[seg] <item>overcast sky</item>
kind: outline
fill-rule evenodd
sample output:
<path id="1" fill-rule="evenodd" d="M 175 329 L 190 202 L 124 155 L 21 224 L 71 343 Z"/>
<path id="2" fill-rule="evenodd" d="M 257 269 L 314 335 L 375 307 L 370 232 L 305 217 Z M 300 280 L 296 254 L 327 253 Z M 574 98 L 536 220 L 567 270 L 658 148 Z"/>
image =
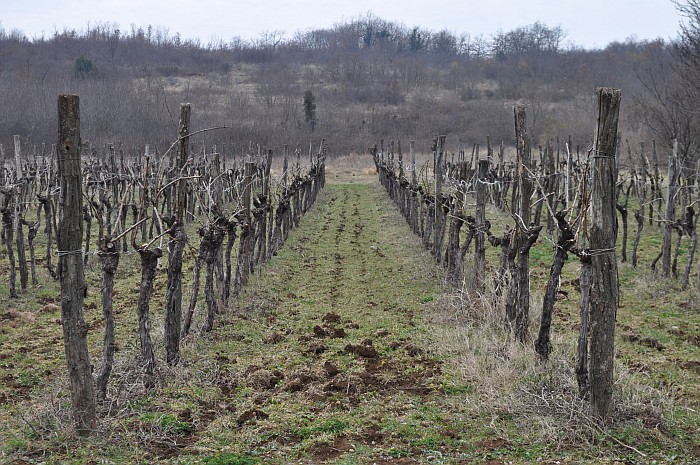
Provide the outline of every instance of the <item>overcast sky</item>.
<path id="1" fill-rule="evenodd" d="M 353 19 L 369 12 L 383 19 L 434 30 L 446 29 L 454 32 L 488 36 L 499 30 L 507 31 L 539 21 L 551 27 L 560 25 L 567 35 L 565 41 L 589 48 L 601 48 L 613 41 L 622 41 L 631 36 L 641 39 L 676 38 L 680 18 L 671 0 L 388 0 L 381 1 L 357 0 L 128 0 L 0 0 L 0 26 L 6 30 L 20 29 L 29 37 L 47 35 L 66 27 L 79 30 L 97 22 L 118 24 L 122 30 L 129 31 L 130 25 L 143 26 L 150 25 L 166 27 L 171 34 L 178 32 L 185 38 L 200 38 L 204 44 L 214 38 L 229 41 L 232 37 L 257 38 L 262 31 L 283 30 L 288 37 L 297 31 L 330 26 L 335 23 Z"/>

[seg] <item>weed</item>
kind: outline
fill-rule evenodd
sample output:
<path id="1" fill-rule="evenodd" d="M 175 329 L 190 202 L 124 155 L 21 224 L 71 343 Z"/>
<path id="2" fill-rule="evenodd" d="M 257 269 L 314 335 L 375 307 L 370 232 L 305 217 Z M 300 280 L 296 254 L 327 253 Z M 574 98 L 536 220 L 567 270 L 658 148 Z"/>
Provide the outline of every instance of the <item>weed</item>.
<path id="1" fill-rule="evenodd" d="M 216 455 L 202 458 L 202 462 L 206 465 L 254 465 L 260 463 L 258 459 L 252 456 L 233 453 L 221 453 Z"/>
<path id="2" fill-rule="evenodd" d="M 324 433 L 333 435 L 345 431 L 349 426 L 347 423 L 337 419 L 329 419 L 315 426 L 311 427 L 300 428 L 296 433 L 303 438 L 308 438 L 315 435 Z"/>

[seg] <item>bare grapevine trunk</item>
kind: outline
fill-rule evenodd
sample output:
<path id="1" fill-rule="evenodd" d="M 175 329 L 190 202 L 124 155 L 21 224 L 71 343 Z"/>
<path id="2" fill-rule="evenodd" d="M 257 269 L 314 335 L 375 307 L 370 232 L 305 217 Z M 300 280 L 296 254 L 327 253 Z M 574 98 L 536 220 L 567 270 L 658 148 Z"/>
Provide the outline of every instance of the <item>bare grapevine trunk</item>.
<path id="1" fill-rule="evenodd" d="M 227 234 L 228 238 L 224 254 L 225 258 L 225 274 L 223 296 L 224 302 L 228 302 L 231 286 L 232 266 L 232 262 L 231 258 L 232 254 L 232 250 L 236 239 L 238 221 L 231 221 L 228 223 Z"/>
<path id="2" fill-rule="evenodd" d="M 207 272 L 205 282 L 205 297 L 208 309 L 207 320 L 205 327 L 205 331 L 211 331 L 213 327 L 215 316 L 219 311 L 218 306 L 218 300 L 214 291 L 214 270 L 216 262 L 216 258 L 221 247 L 225 236 L 225 229 L 214 224 L 210 226 L 203 239 L 203 246 L 206 239 L 206 247 L 207 253 L 205 257 L 205 262 L 207 266 Z"/>
<path id="3" fill-rule="evenodd" d="M 695 210 L 689 205 L 686 209 L 685 220 L 684 225 L 685 229 L 691 238 L 691 244 L 689 250 L 687 263 L 682 282 L 682 289 L 685 290 L 689 288 L 689 278 L 693 263 L 698 241 L 697 230 L 695 223 Z M 698 279 L 700 282 L 700 275 Z"/>
<path id="4" fill-rule="evenodd" d="M 105 324 L 104 333 L 104 339 L 102 361 L 102 365 L 96 380 L 97 394 L 97 399 L 103 402 L 107 397 L 107 386 L 109 378 L 113 368 L 115 348 L 116 348 L 115 335 L 115 323 L 113 311 L 113 304 L 114 278 L 119 262 L 120 256 L 117 245 L 109 235 L 100 240 L 98 254 L 102 266 L 103 274 L 102 300 L 103 314 Z"/>
<path id="5" fill-rule="evenodd" d="M 178 180 L 176 193 L 177 201 L 174 219 L 169 226 L 168 234 L 171 238 L 171 246 L 169 251 L 168 280 L 166 288 L 164 339 L 166 350 L 166 359 L 169 364 L 174 365 L 178 363 L 182 312 L 182 270 L 184 247 L 187 240 L 184 229 L 187 203 L 187 181 L 185 177 L 185 170 L 188 162 L 189 146 L 189 126 L 191 107 L 186 103 L 181 105 L 181 110 L 178 134 L 179 140 Z"/>
<path id="6" fill-rule="evenodd" d="M 562 269 L 568 257 L 568 251 L 574 243 L 575 236 L 569 225 L 565 219 L 566 213 L 562 211 L 555 214 L 560 233 L 556 248 L 555 257 L 552 264 L 543 302 L 543 307 L 538 338 L 535 344 L 535 348 L 536 352 L 543 360 L 547 360 L 552 350 L 550 334 L 553 313 L 556 300 L 556 294 Z"/>
<path id="7" fill-rule="evenodd" d="M 576 363 L 576 375 L 579 391 L 579 395 L 582 399 L 587 397 L 589 392 L 588 363 L 589 316 L 591 280 L 591 259 L 589 255 L 582 254 L 580 257 L 580 317 L 580 322 L 577 354 Z"/>
<path id="8" fill-rule="evenodd" d="M 8 283 L 9 295 L 12 299 L 17 297 L 16 286 L 16 263 L 14 253 L 14 247 L 13 240 L 14 236 L 13 219 L 13 212 L 11 208 L 13 195 L 15 195 L 11 192 L 4 192 L 5 196 L 4 205 L 2 209 L 2 222 L 3 226 L 2 231 L 2 238 L 7 250 L 9 265 L 9 279 Z"/>
<path id="9" fill-rule="evenodd" d="M 162 255 L 162 250 L 158 248 L 152 249 L 142 248 L 138 250 L 141 261 L 141 280 L 137 308 L 139 324 L 139 334 L 145 387 L 150 389 L 155 386 L 154 372 L 155 366 L 155 360 L 150 331 L 149 310 L 150 312 L 150 301 L 152 294 L 157 267 L 158 260 Z"/>
<path id="10" fill-rule="evenodd" d="M 207 252 L 205 248 L 200 243 L 200 249 L 198 254 L 194 261 L 192 274 L 193 274 L 189 305 L 183 322 L 181 338 L 186 338 L 189 333 L 199 294 L 201 271 L 202 265 Z M 200 229 L 200 236 L 202 233 Z"/>
<path id="11" fill-rule="evenodd" d="M 168 277 L 166 289 L 165 316 L 165 322 L 164 331 L 166 351 L 166 359 L 169 364 L 174 365 L 178 363 L 179 359 L 179 349 L 181 326 L 182 284 L 182 271 L 184 247 L 186 242 L 186 238 L 182 224 L 178 222 L 170 226 L 169 233 L 171 240 L 171 249 L 169 254 Z"/>

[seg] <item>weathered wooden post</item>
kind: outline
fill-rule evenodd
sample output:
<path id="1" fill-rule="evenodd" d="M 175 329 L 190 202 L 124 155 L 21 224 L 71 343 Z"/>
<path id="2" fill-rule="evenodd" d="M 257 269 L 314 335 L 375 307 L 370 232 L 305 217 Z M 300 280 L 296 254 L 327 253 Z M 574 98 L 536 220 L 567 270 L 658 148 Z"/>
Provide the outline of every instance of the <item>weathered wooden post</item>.
<path id="1" fill-rule="evenodd" d="M 14 135 L 16 174 L 17 180 L 19 187 L 13 198 L 14 200 L 14 208 L 13 227 L 15 231 L 15 236 L 17 251 L 17 259 L 20 278 L 20 286 L 22 291 L 26 291 L 28 284 L 28 273 L 24 239 L 23 222 L 23 218 L 24 208 L 23 204 L 26 189 L 22 164 L 21 155 L 21 140 L 19 135 Z"/>
<path id="2" fill-rule="evenodd" d="M 443 173 L 444 149 L 444 144 L 446 136 L 440 135 L 437 139 L 437 145 L 435 157 L 435 191 L 434 214 L 434 238 L 433 251 L 436 262 L 441 264 L 442 252 L 442 244 L 444 233 L 444 216 L 441 203 L 442 195 Z"/>
<path id="3" fill-rule="evenodd" d="M 415 142 L 415 140 L 410 140 L 409 145 L 409 152 L 411 167 L 410 172 L 411 170 L 411 180 L 410 182 L 413 187 L 417 184 L 416 165 Z"/>
<path id="4" fill-rule="evenodd" d="M 636 267 L 638 263 L 637 255 L 637 251 L 641 237 L 644 225 L 644 218 L 646 198 L 646 187 L 647 161 L 644 152 L 644 142 L 641 142 L 640 149 L 640 157 L 642 165 L 640 175 L 639 204 L 639 208 L 635 213 L 635 217 L 637 224 L 637 231 L 633 247 L 632 258 L 632 266 Z"/>
<path id="5" fill-rule="evenodd" d="M 653 177 L 654 192 L 651 197 L 656 201 L 657 205 L 657 225 L 660 224 L 661 208 L 661 204 L 662 198 L 660 184 L 660 174 L 657 151 L 656 148 L 656 141 L 652 139 L 652 162 L 654 170 Z M 650 225 L 653 224 L 653 208 L 654 200 L 650 204 L 650 213 L 649 217 Z"/>
<path id="6" fill-rule="evenodd" d="M 572 182 L 573 159 L 571 151 L 571 136 L 569 137 L 568 143 L 566 145 L 566 149 L 567 153 L 565 185 L 566 191 L 566 209 L 572 208 L 571 203 L 573 197 L 572 192 Z"/>
<path id="7" fill-rule="evenodd" d="M 256 168 L 255 162 L 245 162 L 244 168 L 243 191 L 241 196 L 242 212 L 241 235 L 239 241 L 239 247 L 236 272 L 234 280 L 232 295 L 237 296 L 248 281 L 250 272 L 250 255 L 252 254 L 251 247 L 254 233 L 253 226 L 253 220 L 251 207 L 252 197 L 252 185 Z"/>
<path id="8" fill-rule="evenodd" d="M 590 203 L 591 217 L 590 238 L 591 256 L 590 333 L 590 357 L 589 364 L 591 403 L 591 410 L 594 416 L 600 419 L 607 419 L 612 411 L 614 344 L 615 323 L 618 298 L 617 268 L 615 246 L 617 233 L 616 218 L 616 171 L 615 161 L 618 121 L 621 93 L 619 89 L 599 88 L 597 92 L 598 102 L 598 118 L 591 164 L 591 198 Z"/>
<path id="9" fill-rule="evenodd" d="M 415 141 L 410 139 L 409 147 L 411 163 L 411 182 L 410 180 L 411 195 L 410 199 L 411 205 L 411 214 L 410 223 L 414 234 L 420 234 L 420 227 L 419 223 L 420 211 L 422 203 L 418 193 L 416 157 L 415 148 Z"/>
<path id="10" fill-rule="evenodd" d="M 673 140 L 673 152 L 668 161 L 668 181 L 666 201 L 665 222 L 662 247 L 662 272 L 665 277 L 670 276 L 671 266 L 671 245 L 673 228 L 675 221 L 675 208 L 677 193 L 677 186 L 680 169 L 679 171 L 677 151 L 678 144 L 676 139 Z"/>
<path id="11" fill-rule="evenodd" d="M 83 308 L 86 285 L 84 275 L 82 248 L 83 227 L 82 220 L 82 180 L 80 162 L 81 150 L 79 100 L 78 95 L 59 95 L 58 100 L 59 128 L 58 159 L 58 176 L 60 185 L 58 233 L 57 237 L 59 260 L 59 274 L 61 286 L 62 323 L 67 364 L 71 388 L 71 400 L 73 417 L 78 434 L 87 436 L 96 426 L 95 399 L 92 372 L 87 344 L 88 327 L 84 321 Z"/>
<path id="12" fill-rule="evenodd" d="M 480 160 L 478 164 L 478 174 L 476 188 L 476 223 L 475 246 L 474 273 L 474 283 L 477 290 L 483 291 L 485 283 L 485 265 L 486 261 L 485 252 L 485 239 L 486 217 L 485 213 L 486 205 L 486 187 L 487 177 L 490 161 L 490 157 L 485 160 Z"/>
<path id="13" fill-rule="evenodd" d="M 526 110 L 524 105 L 520 104 L 515 106 L 514 111 L 515 129 L 517 149 L 517 165 L 519 196 L 519 231 L 515 243 L 510 246 L 518 247 L 517 280 L 517 300 L 515 310 L 515 332 L 519 341 L 524 342 L 528 332 L 530 289 L 529 256 L 529 250 L 534 241 L 530 242 L 527 237 L 530 228 L 532 185 L 530 177 L 531 160 L 530 145 L 526 129 Z"/>
<path id="14" fill-rule="evenodd" d="M 169 364 L 177 364 L 179 357 L 179 346 L 181 330 L 182 306 L 182 271 L 183 255 L 186 238 L 184 230 L 184 221 L 187 203 L 187 192 L 186 167 L 189 155 L 189 127 L 191 108 L 190 103 L 183 103 L 181 107 L 178 135 L 179 145 L 179 156 L 177 170 L 179 178 L 177 185 L 175 218 L 169 229 L 169 234 L 172 240 L 169 252 L 168 279 L 166 291 L 164 335 L 164 341 L 166 349 L 166 359 Z"/>

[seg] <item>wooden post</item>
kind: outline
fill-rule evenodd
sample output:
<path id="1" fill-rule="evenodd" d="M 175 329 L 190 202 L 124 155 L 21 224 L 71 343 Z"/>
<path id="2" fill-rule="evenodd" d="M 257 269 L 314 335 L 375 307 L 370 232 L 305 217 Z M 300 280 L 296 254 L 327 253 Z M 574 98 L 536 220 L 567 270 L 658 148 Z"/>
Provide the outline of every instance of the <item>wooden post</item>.
<path id="1" fill-rule="evenodd" d="M 109 161 L 112 178 L 111 179 L 112 196 L 111 203 L 111 208 L 107 212 L 108 217 L 107 226 L 107 235 L 112 235 L 112 217 L 115 227 L 118 223 L 120 213 L 119 209 L 120 205 L 118 193 L 117 170 L 116 156 L 115 149 L 113 144 L 109 144 L 108 149 Z"/>
<path id="2" fill-rule="evenodd" d="M 235 296 L 239 294 L 243 286 L 247 284 L 250 272 L 250 257 L 252 254 L 251 248 L 254 239 L 253 218 L 251 208 L 252 186 L 253 179 L 256 168 L 256 162 L 245 162 L 244 169 L 243 188 L 242 199 L 243 217 L 241 225 L 241 234 L 239 242 L 239 247 L 236 272 L 232 294 Z"/>
<path id="3" fill-rule="evenodd" d="M 282 184 L 283 192 L 286 191 L 288 184 L 288 145 L 286 144 L 284 145 L 283 160 L 283 167 Z"/>
<path id="4" fill-rule="evenodd" d="M 644 220 L 646 197 L 646 184 L 647 180 L 646 176 L 648 167 L 646 158 L 644 154 L 644 142 L 641 142 L 640 147 L 640 157 L 642 165 L 640 175 L 639 200 L 639 208 L 635 213 L 635 217 L 637 224 L 637 231 L 633 247 L 632 260 L 632 266 L 637 267 L 638 262 L 637 255 L 637 251 L 641 237 L 644 225 Z"/>
<path id="5" fill-rule="evenodd" d="M 95 399 L 91 365 L 87 344 L 88 327 L 84 321 L 83 308 L 86 285 L 84 275 L 82 248 L 83 225 L 82 220 L 83 207 L 81 166 L 80 161 L 81 152 L 79 98 L 77 95 L 60 95 L 58 99 L 59 129 L 58 158 L 58 176 L 60 184 L 58 235 L 59 271 L 61 290 L 62 321 L 65 350 L 71 388 L 71 400 L 73 417 L 78 434 L 87 435 L 96 427 Z"/>
<path id="6" fill-rule="evenodd" d="M 568 209 L 572 207 L 571 203 L 572 199 L 572 182 L 571 184 L 572 177 L 573 163 L 573 159 L 571 151 L 571 136 L 569 136 L 569 140 L 566 145 L 567 157 L 566 165 L 567 163 L 566 172 L 565 184 L 566 188 L 566 208 Z"/>
<path id="7" fill-rule="evenodd" d="M 502 140 L 499 147 L 498 160 L 497 180 L 498 184 L 498 197 L 496 205 L 499 210 L 503 210 L 505 207 L 505 203 L 506 195 L 508 188 L 508 184 L 505 180 L 505 159 L 504 161 L 505 153 L 504 143 Z"/>
<path id="8" fill-rule="evenodd" d="M 442 135 L 438 136 L 435 163 L 435 194 L 434 217 L 434 255 L 437 263 L 441 263 L 441 248 L 444 231 L 443 225 L 444 221 L 444 216 L 441 203 L 442 195 L 443 173 L 444 145 L 446 136 Z"/>
<path id="9" fill-rule="evenodd" d="M 187 182 L 185 169 L 187 165 L 189 156 L 189 129 L 191 110 L 191 105 L 188 103 L 183 103 L 181 106 L 180 120 L 178 133 L 179 141 L 179 152 L 178 171 L 177 173 L 180 178 L 178 182 L 177 193 L 177 199 L 176 220 L 182 223 L 185 219 L 187 200 Z"/>
<path id="10" fill-rule="evenodd" d="M 411 163 L 411 186 L 415 187 L 417 184 L 416 165 L 415 142 L 414 140 L 410 140 L 409 147 Z"/>
<path id="11" fill-rule="evenodd" d="M 675 208 L 677 192 L 677 186 L 679 174 L 677 151 L 678 144 L 676 139 L 673 140 L 673 152 L 668 161 L 669 165 L 668 170 L 668 181 L 666 201 L 665 222 L 662 247 L 662 271 L 664 277 L 669 277 L 671 269 L 671 248 L 672 234 L 674 230 L 673 226 L 675 222 Z"/>
<path id="12" fill-rule="evenodd" d="M 658 159 L 656 148 L 656 141 L 652 139 L 652 160 L 654 171 L 653 175 L 654 177 L 654 182 L 655 190 L 652 196 L 652 198 L 656 199 L 657 207 L 657 218 L 659 218 L 656 224 L 660 224 L 661 195 L 660 180 L 660 175 Z M 651 225 L 653 221 L 653 201 L 650 205 L 650 211 L 649 220 Z"/>
<path id="13" fill-rule="evenodd" d="M 419 222 L 420 218 L 420 213 L 422 209 L 422 203 L 417 186 L 417 168 L 416 164 L 415 141 L 411 139 L 409 145 L 411 165 L 411 175 L 409 199 L 411 212 L 410 223 L 415 234 L 420 234 L 420 226 Z"/>
<path id="14" fill-rule="evenodd" d="M 485 160 L 480 160 L 478 164 L 478 175 L 476 187 L 476 223 L 475 246 L 474 281 L 476 289 L 483 291 L 485 283 L 485 239 L 486 217 L 485 213 L 486 203 L 486 184 L 488 171 L 490 162 L 490 157 Z"/>
<path id="15" fill-rule="evenodd" d="M 18 181 L 21 181 L 23 177 L 23 172 L 21 160 L 21 139 L 19 135 L 14 135 L 13 139 L 14 143 L 14 149 L 16 170 L 17 170 L 16 176 Z"/>
<path id="16" fill-rule="evenodd" d="M 526 110 L 524 105 L 520 104 L 515 106 L 514 111 L 515 129 L 517 149 L 517 166 L 519 193 L 519 213 L 521 224 L 518 229 L 520 230 L 516 243 L 512 245 L 519 248 L 517 270 L 517 298 L 515 316 L 515 328 L 517 339 L 524 343 L 527 336 L 528 330 L 530 290 L 529 255 L 529 245 L 525 250 L 527 232 L 530 227 L 530 216 L 532 188 L 530 177 L 531 160 L 530 145 L 526 129 Z"/>
<path id="17" fill-rule="evenodd" d="M 591 214 L 590 243 L 592 259 L 591 270 L 590 320 L 591 328 L 589 366 L 592 414 L 599 419 L 607 419 L 612 412 L 614 345 L 614 337 L 618 295 L 617 268 L 615 246 L 617 233 L 616 218 L 616 170 L 615 161 L 618 119 L 621 94 L 620 90 L 600 87 L 597 91 L 598 103 L 598 116 L 591 167 Z"/>
<path id="18" fill-rule="evenodd" d="M 13 227 L 15 232 L 15 236 L 17 251 L 17 260 L 20 277 L 20 286 L 22 291 L 26 291 L 28 284 L 28 273 L 24 239 L 23 222 L 23 217 L 24 209 L 23 204 L 27 188 L 24 181 L 24 176 L 21 158 L 21 140 L 19 135 L 14 136 L 16 172 L 17 181 L 19 185 L 13 197 L 14 202 L 13 207 Z"/>
<path id="19" fill-rule="evenodd" d="M 166 359 L 169 364 L 174 365 L 179 361 L 179 345 L 181 332 L 182 306 L 182 267 L 184 248 L 186 240 L 184 229 L 184 221 L 187 202 L 187 183 L 185 170 L 188 158 L 189 148 L 189 124 L 191 107 L 189 103 L 181 104 L 181 110 L 178 134 L 179 138 L 179 154 L 177 174 L 180 177 L 176 193 L 176 203 L 175 218 L 169 229 L 169 234 L 172 240 L 170 248 L 168 270 L 168 279 L 166 291 L 164 335 L 164 341 L 166 349 Z"/>

